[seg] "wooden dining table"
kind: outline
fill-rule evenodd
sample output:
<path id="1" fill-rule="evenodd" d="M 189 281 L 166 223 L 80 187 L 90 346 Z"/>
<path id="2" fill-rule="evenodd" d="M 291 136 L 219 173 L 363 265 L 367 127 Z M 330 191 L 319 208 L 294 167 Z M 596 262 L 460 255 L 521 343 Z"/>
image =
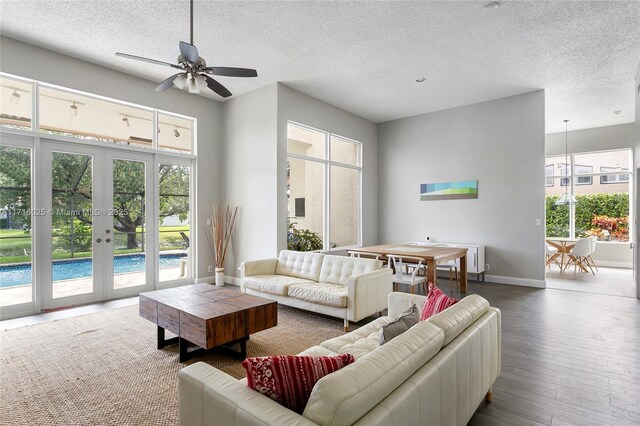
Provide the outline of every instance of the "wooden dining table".
<path id="1" fill-rule="evenodd" d="M 427 281 L 431 283 L 436 283 L 436 265 L 445 262 L 452 260 L 460 259 L 460 293 L 467 293 L 467 248 L 445 247 L 420 246 L 404 244 L 382 244 L 380 245 L 350 249 L 350 251 L 376 254 L 384 258 L 389 255 L 417 257 L 424 260 L 427 266 Z"/>
<path id="2" fill-rule="evenodd" d="M 561 265 L 560 272 L 563 273 L 566 268 L 566 262 L 568 253 L 569 253 L 578 240 L 570 238 L 564 237 L 549 237 L 551 238 L 546 238 L 546 242 L 550 245 L 558 250 L 558 252 L 561 256 L 560 265 Z M 589 272 L 583 266 L 579 266 L 584 272 Z"/>

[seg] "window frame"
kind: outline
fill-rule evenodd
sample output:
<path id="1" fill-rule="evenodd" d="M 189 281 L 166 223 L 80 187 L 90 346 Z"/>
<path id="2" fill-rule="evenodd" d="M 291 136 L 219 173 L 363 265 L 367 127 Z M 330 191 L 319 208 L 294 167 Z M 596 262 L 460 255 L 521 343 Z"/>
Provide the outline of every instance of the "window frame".
<path id="1" fill-rule="evenodd" d="M 287 144 L 288 146 L 288 136 L 289 126 L 293 126 L 305 130 L 324 134 L 324 158 L 318 158 L 290 152 L 287 147 L 287 163 L 290 158 L 318 163 L 323 165 L 324 178 L 323 181 L 323 247 L 322 251 L 326 252 L 343 250 L 362 246 L 362 237 L 363 217 L 362 213 L 363 193 L 363 159 L 364 143 L 332 132 L 319 129 L 300 123 L 289 120 L 287 122 Z M 358 199 L 357 203 L 358 215 L 358 219 L 356 244 L 344 246 L 331 247 L 331 241 L 330 228 L 331 222 L 331 166 L 341 167 L 356 170 L 358 174 Z M 357 161 L 356 165 L 331 160 L 331 138 L 334 137 L 346 142 L 353 143 L 358 147 Z M 287 197 L 286 203 L 289 204 L 291 198 Z M 287 223 L 289 219 L 287 216 Z"/>
<path id="2" fill-rule="evenodd" d="M 630 183 L 631 179 L 631 172 L 627 169 L 612 167 L 605 166 L 601 166 L 599 171 L 606 174 L 600 175 L 600 184 L 606 185 L 609 184 L 613 184 Z M 604 181 L 604 179 L 611 176 L 615 176 L 615 180 L 611 181 Z M 624 175 L 628 176 L 628 180 L 621 180 L 620 177 Z M 608 170 L 602 170 L 604 169 L 610 169 Z"/>

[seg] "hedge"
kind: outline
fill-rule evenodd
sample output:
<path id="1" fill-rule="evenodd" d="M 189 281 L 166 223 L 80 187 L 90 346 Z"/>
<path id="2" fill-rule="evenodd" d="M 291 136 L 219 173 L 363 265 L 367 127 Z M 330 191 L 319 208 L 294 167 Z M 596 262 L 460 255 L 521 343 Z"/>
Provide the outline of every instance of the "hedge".
<path id="1" fill-rule="evenodd" d="M 576 195 L 576 232 L 587 231 L 595 227 L 592 223 L 593 215 L 602 215 L 611 217 L 620 218 L 629 216 L 629 193 L 612 193 L 610 194 L 594 194 Z M 569 205 L 556 206 L 555 203 L 560 196 L 550 195 L 546 197 L 546 214 L 547 236 L 560 237 L 569 237 L 568 233 L 569 225 Z"/>

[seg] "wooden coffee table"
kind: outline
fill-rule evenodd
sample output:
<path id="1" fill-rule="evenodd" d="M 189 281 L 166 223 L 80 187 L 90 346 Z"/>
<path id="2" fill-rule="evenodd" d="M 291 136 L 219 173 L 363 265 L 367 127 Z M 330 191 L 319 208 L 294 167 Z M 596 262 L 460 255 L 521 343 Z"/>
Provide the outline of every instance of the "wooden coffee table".
<path id="1" fill-rule="evenodd" d="M 277 325 L 277 302 L 264 298 L 246 294 L 239 291 L 216 287 L 214 284 L 197 284 L 143 293 L 139 295 L 139 315 L 157 325 L 157 349 L 179 343 L 179 361 L 182 362 L 207 350 L 216 347 L 223 348 L 242 361 L 246 358 L 246 342 L 251 334 L 273 327 Z M 177 335 L 175 338 L 165 339 L 165 329 Z M 240 344 L 240 351 L 232 350 L 229 346 L 236 343 Z M 198 345 L 199 349 L 188 351 L 188 345 Z"/>

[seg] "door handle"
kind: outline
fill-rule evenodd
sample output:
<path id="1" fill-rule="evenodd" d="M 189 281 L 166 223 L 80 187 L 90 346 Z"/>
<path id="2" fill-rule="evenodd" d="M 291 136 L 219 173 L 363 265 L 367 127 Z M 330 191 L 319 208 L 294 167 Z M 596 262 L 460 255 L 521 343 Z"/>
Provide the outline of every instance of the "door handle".
<path id="1" fill-rule="evenodd" d="M 102 241 L 102 239 L 101 238 L 97 238 L 96 241 L 97 243 L 101 243 Z"/>

